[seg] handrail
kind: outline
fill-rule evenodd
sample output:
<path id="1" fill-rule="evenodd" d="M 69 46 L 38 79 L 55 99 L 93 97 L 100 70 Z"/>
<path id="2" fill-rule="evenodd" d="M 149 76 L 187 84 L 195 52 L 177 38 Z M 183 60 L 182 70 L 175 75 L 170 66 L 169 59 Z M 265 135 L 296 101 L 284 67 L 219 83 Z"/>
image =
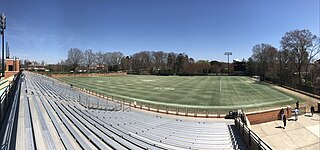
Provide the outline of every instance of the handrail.
<path id="1" fill-rule="evenodd" d="M 5 150 L 8 149 L 15 149 L 15 139 L 17 131 L 16 125 L 17 125 L 18 112 L 17 110 L 19 106 L 20 86 L 20 78 L 21 72 L 20 72 L 14 76 L 14 78 L 0 97 L 0 141 L 1 149 Z"/>
<path id="2" fill-rule="evenodd" d="M 11 85 L 9 84 L 5 89 L 3 93 L 1 94 L 0 99 L 1 104 L 2 102 L 4 99 L 4 98 L 8 92 L 8 88 L 9 90 Z"/>
<path id="3" fill-rule="evenodd" d="M 4 117 L 5 119 L 6 114 L 8 111 L 8 109 L 11 103 L 10 98 L 10 97 L 14 96 L 11 94 L 14 94 L 14 91 L 16 87 L 19 77 L 21 74 L 21 72 L 19 72 L 19 73 L 15 75 L 13 80 L 11 81 L 13 82 L 9 82 L 9 84 L 4 91 L 0 96 L 0 127 L 2 127 L 3 121 Z"/>
<path id="4" fill-rule="evenodd" d="M 247 144 L 250 149 L 256 149 L 261 150 L 259 149 L 266 150 L 272 150 L 273 148 L 265 142 L 253 131 L 244 123 L 242 122 L 240 118 L 235 118 L 235 125 L 238 129 L 241 134 L 241 135 L 244 139 L 245 143 Z"/>

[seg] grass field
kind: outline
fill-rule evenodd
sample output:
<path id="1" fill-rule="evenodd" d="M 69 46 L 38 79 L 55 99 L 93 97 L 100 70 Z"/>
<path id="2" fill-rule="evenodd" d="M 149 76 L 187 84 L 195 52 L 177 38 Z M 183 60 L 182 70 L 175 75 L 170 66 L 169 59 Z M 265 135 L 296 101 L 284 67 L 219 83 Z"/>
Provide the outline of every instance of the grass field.
<path id="1" fill-rule="evenodd" d="M 200 108 L 219 108 L 223 109 L 232 108 L 251 108 L 258 107 L 282 105 L 294 103 L 294 101 L 290 96 L 283 93 L 272 88 L 269 84 L 257 82 L 247 77 L 227 76 L 195 76 L 191 77 L 173 76 L 143 76 L 129 75 L 127 76 L 103 77 L 70 77 L 58 78 L 60 80 L 78 87 L 80 87 L 108 95 L 124 99 L 141 102 L 149 102 L 155 104 L 163 104 L 173 106 L 182 106 Z"/>

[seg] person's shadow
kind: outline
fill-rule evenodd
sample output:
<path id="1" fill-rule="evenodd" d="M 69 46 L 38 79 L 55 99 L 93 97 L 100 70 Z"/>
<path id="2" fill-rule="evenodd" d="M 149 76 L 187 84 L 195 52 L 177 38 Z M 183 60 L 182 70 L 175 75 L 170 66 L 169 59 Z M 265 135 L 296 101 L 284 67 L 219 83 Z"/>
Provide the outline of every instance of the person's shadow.
<path id="1" fill-rule="evenodd" d="M 278 126 L 274 128 L 281 128 L 282 129 L 284 127 L 280 126 Z"/>

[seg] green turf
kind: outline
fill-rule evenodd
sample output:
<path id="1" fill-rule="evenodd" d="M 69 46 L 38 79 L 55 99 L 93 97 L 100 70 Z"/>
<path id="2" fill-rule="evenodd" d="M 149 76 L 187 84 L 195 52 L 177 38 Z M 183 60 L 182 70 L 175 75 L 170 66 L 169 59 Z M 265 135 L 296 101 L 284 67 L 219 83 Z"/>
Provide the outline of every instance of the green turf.
<path id="1" fill-rule="evenodd" d="M 171 76 L 141 76 L 129 75 L 127 76 L 105 77 L 66 77 L 58 79 L 75 86 L 84 88 L 104 94 L 124 99 L 141 102 L 149 102 L 155 104 L 162 104 L 172 106 L 182 106 L 198 108 L 219 108 L 223 109 L 232 108 L 249 108 L 290 104 L 294 102 L 289 96 L 272 88 L 271 86 L 254 81 L 247 77 L 225 76 L 195 76 L 191 77 Z"/>

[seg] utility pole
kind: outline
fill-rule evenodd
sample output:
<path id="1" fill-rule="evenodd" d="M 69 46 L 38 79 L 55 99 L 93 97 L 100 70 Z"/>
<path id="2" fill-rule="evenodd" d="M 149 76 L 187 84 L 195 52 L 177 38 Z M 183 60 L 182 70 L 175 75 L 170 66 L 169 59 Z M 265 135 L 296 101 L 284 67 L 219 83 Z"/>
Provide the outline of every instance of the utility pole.
<path id="1" fill-rule="evenodd" d="M 229 56 L 232 55 L 232 52 L 226 52 L 223 54 L 228 56 L 228 76 L 230 73 L 230 67 L 229 60 Z"/>
<path id="2" fill-rule="evenodd" d="M 5 71 L 4 56 L 4 31 L 6 27 L 6 17 L 3 12 L 0 19 L 1 21 L 1 28 L 2 42 L 2 77 L 6 76 L 5 75 Z"/>
<path id="3" fill-rule="evenodd" d="M 10 58 L 9 49 L 9 45 L 7 41 L 6 44 L 6 59 L 9 59 Z"/>

